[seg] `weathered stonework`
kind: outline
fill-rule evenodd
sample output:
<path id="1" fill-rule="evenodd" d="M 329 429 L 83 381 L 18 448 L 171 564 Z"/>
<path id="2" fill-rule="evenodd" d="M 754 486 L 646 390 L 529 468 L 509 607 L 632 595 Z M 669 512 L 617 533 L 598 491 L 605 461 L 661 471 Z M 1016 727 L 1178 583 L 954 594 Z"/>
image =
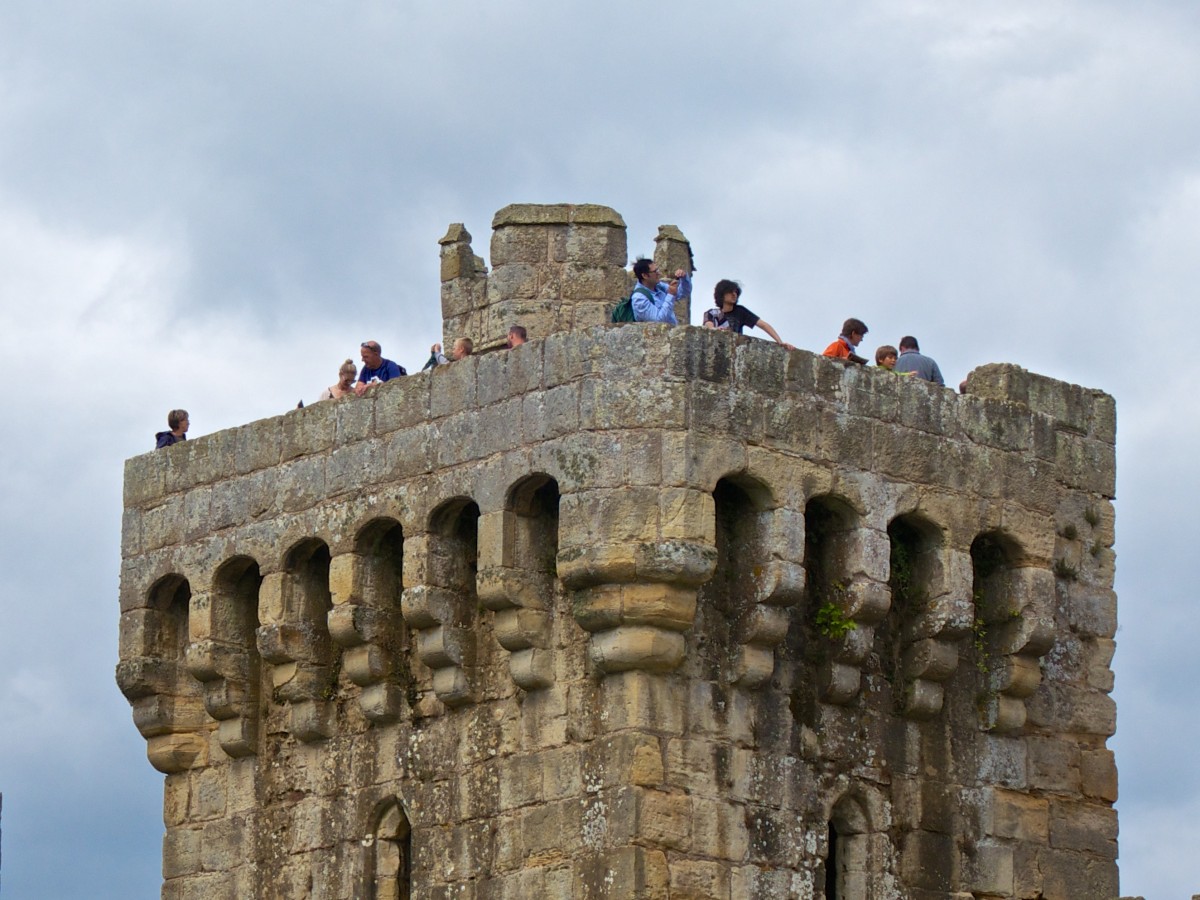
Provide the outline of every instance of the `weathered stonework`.
<path id="1" fill-rule="evenodd" d="M 997 364 L 973 371 L 967 396 L 752 339 L 689 327 L 600 325 L 628 286 L 624 224 L 614 210 L 592 206 L 513 207 L 497 213 L 488 274 L 458 225 L 441 240 L 444 330 L 494 343 L 518 320 L 535 340 L 382 385 L 365 397 L 326 402 L 131 459 L 126 466 L 118 681 L 165 783 L 164 898 L 849 898 L 1106 900 L 1118 896 L 1112 672 L 1116 610 L 1113 582 L 1114 406 L 1109 396 Z M 664 227 L 657 248 L 664 270 L 687 259 L 683 235 Z"/>

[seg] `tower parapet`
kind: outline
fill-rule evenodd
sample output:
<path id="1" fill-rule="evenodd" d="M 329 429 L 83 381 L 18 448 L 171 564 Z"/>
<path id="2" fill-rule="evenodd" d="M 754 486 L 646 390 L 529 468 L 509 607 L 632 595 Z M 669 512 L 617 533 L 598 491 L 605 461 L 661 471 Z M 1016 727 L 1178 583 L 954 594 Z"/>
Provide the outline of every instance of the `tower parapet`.
<path id="1" fill-rule="evenodd" d="M 999 364 L 974 370 L 967 396 L 739 336 L 700 329 L 590 324 L 622 269 L 625 230 L 611 209 L 510 207 L 496 216 L 504 235 L 485 284 L 464 230 L 443 238 L 443 311 L 449 289 L 493 338 L 518 314 L 540 340 L 381 385 L 365 397 L 323 403 L 131 459 L 126 465 L 119 681 L 166 786 L 165 896 L 304 897 L 455 896 L 551 897 L 1102 898 L 1116 897 L 1116 770 L 1105 742 L 1115 729 L 1110 663 L 1116 623 L 1112 588 L 1114 403 L 1106 395 Z M 589 228 L 605 229 L 609 256 L 572 255 Z"/>

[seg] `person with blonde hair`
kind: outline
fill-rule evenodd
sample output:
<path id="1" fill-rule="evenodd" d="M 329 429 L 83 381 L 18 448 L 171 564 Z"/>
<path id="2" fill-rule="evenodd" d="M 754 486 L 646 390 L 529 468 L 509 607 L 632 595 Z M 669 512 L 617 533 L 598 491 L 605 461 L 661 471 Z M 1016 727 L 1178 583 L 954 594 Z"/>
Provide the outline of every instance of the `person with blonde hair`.
<path id="1" fill-rule="evenodd" d="M 348 358 L 341 365 L 338 372 L 339 382 L 327 388 L 319 396 L 318 401 L 333 399 L 338 399 L 354 392 L 354 382 L 357 375 L 357 368 L 353 360 Z"/>
<path id="2" fill-rule="evenodd" d="M 449 358 L 442 353 L 442 346 L 439 342 L 432 345 L 430 358 L 423 368 L 423 371 L 437 366 L 464 359 L 473 353 L 473 341 L 466 337 L 459 337 L 454 342 L 452 352 Z"/>

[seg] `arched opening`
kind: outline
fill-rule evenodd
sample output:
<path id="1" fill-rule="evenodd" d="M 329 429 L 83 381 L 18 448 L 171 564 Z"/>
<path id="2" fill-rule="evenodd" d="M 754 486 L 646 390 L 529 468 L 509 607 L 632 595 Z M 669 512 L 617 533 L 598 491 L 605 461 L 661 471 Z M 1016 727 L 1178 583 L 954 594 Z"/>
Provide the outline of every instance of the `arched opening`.
<path id="1" fill-rule="evenodd" d="M 716 636 L 708 646 L 701 644 L 694 649 L 705 662 L 709 677 L 716 677 L 722 666 L 733 665 L 730 676 L 734 681 L 748 677 L 756 683 L 768 676 L 774 662 L 773 645 L 763 635 L 752 634 L 759 603 L 764 597 L 769 561 L 770 492 L 762 483 L 747 475 L 730 475 L 718 480 L 712 494 L 714 506 L 714 536 L 717 558 L 713 576 L 699 588 L 697 612 L 706 622 L 695 634 Z M 747 640 L 756 640 L 764 645 L 760 653 L 746 649 Z M 757 670 L 753 675 L 747 669 L 751 662 L 748 654 L 756 654 Z"/>
<path id="2" fill-rule="evenodd" d="M 193 674 L 205 684 L 205 705 L 209 714 L 218 721 L 218 738 L 225 752 L 234 757 L 243 757 L 255 753 L 257 748 L 257 729 L 262 713 L 260 705 L 264 692 L 262 665 L 256 642 L 259 594 L 262 578 L 257 561 L 240 555 L 225 562 L 216 572 L 208 608 L 207 639 L 196 643 L 189 650 L 189 666 Z"/>
<path id="3" fill-rule="evenodd" d="M 849 578 L 849 559 L 858 516 L 848 502 L 834 496 L 813 497 L 807 504 L 805 510 L 805 559 L 809 617 L 817 623 L 818 630 L 824 634 L 836 628 L 839 613 L 844 612 Z"/>
<path id="4" fill-rule="evenodd" d="M 262 579 L 257 562 L 249 557 L 239 556 L 225 562 L 218 570 L 214 579 L 211 620 L 211 638 L 215 641 L 244 650 L 254 650 L 256 630 L 258 626 L 258 597 Z"/>
<path id="5" fill-rule="evenodd" d="M 917 515 L 907 514 L 896 517 L 888 526 L 890 606 L 886 618 L 876 632 L 875 647 L 885 668 L 885 675 L 892 686 L 894 703 L 899 711 L 916 713 L 913 680 L 926 675 L 941 674 L 940 669 L 927 671 L 914 659 L 914 644 L 936 636 L 936 623 L 925 620 L 933 599 L 933 583 L 942 541 L 941 532 L 935 525 Z M 925 692 L 931 696 L 939 694 L 940 688 L 928 685 Z M 931 707 L 935 706 L 940 709 L 940 701 L 928 700 Z M 923 660 L 932 652 L 928 644 Z M 956 655 L 947 650 L 940 653 L 945 656 Z"/>
<path id="6" fill-rule="evenodd" d="M 328 626 L 328 613 L 332 605 L 329 585 L 330 551 L 321 539 L 309 538 L 295 544 L 284 557 L 284 572 L 279 575 L 278 608 L 262 609 L 263 622 L 258 629 L 258 646 L 263 658 L 275 666 L 272 676 L 275 700 L 286 703 L 301 703 L 329 699 L 336 688 L 337 676 L 336 657 Z M 291 725 L 294 734 L 307 740 L 331 726 L 326 721 L 319 728 L 298 720 Z M 318 714 L 312 703 L 303 715 L 312 718 Z"/>
<path id="7" fill-rule="evenodd" d="M 870 879 L 869 821 L 862 803 L 855 797 L 844 795 L 833 808 L 828 824 L 828 840 L 825 864 L 823 900 L 867 900 L 871 888 Z"/>
<path id="8" fill-rule="evenodd" d="M 373 900 L 409 900 L 412 891 L 411 850 L 411 829 L 409 821 L 398 799 L 392 797 L 382 805 L 375 815 L 375 825 L 370 840 L 366 842 L 368 856 L 367 869 L 369 881 L 368 896 Z"/>
<path id="9" fill-rule="evenodd" d="M 972 641 L 975 666 L 981 677 L 977 704 L 985 728 L 1000 733 L 1016 733 L 1024 726 L 1026 719 L 1025 700 L 1032 695 L 1042 681 L 1041 659 L 1053 645 L 1056 635 L 1052 610 L 1054 599 L 1053 577 L 1049 572 L 1025 565 L 1024 550 L 1015 539 L 999 531 L 990 531 L 977 537 L 971 547 L 973 575 L 972 591 L 975 610 Z"/>
<path id="10" fill-rule="evenodd" d="M 182 575 L 170 574 L 161 578 L 151 587 L 148 597 L 148 604 L 153 614 L 153 640 L 147 648 L 147 655 L 175 662 L 182 662 L 189 639 L 189 608 L 191 596 L 190 583 Z"/>
<path id="11" fill-rule="evenodd" d="M 429 574 L 431 584 L 457 592 L 469 601 L 473 609 L 476 596 L 476 579 L 478 568 L 478 523 L 480 512 L 478 505 L 468 498 L 456 498 L 441 505 L 431 517 Z"/>
<path id="12" fill-rule="evenodd" d="M 402 585 L 403 557 L 403 532 L 400 524 L 393 519 L 384 518 L 371 521 L 360 530 L 355 542 L 355 551 L 363 560 L 361 592 L 369 605 L 377 609 L 393 611 L 399 614 Z"/>
<path id="13" fill-rule="evenodd" d="M 296 544 L 288 553 L 285 559 L 285 571 L 292 577 L 285 617 L 288 621 L 298 623 L 311 623 L 325 636 L 324 641 L 328 643 L 327 629 L 325 625 L 326 615 L 332 604 L 329 587 L 330 551 L 324 541 L 311 537 Z"/>
<path id="14" fill-rule="evenodd" d="M 514 513 L 513 525 L 512 566 L 528 571 L 555 577 L 558 543 L 560 494 L 557 481 L 548 475 L 538 474 L 524 479 L 513 487 L 509 496 L 508 508 Z"/>

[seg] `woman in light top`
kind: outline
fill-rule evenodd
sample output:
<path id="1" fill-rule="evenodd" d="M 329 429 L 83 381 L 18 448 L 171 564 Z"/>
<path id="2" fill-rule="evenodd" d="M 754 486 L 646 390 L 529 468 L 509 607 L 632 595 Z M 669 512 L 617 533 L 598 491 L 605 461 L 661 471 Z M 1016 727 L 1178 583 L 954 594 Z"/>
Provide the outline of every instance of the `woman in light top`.
<path id="1" fill-rule="evenodd" d="M 357 374 L 357 367 L 351 359 L 346 359 L 339 369 L 339 379 L 338 383 L 327 388 L 323 391 L 318 400 L 337 399 L 353 393 L 354 382 Z"/>

